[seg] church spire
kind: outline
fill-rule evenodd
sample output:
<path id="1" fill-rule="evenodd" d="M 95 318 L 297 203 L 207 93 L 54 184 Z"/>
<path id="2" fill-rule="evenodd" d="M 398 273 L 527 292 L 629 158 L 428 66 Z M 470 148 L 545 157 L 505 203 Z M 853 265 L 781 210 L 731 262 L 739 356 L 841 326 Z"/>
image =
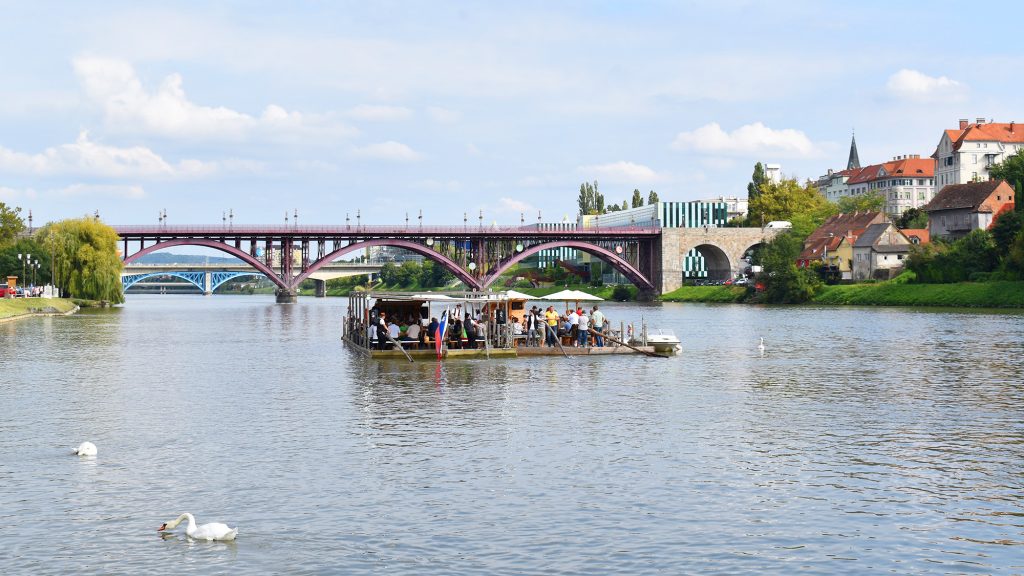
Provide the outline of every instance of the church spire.
<path id="1" fill-rule="evenodd" d="M 852 136 L 848 162 L 847 169 L 857 169 L 861 168 L 857 149 L 855 137 L 855 132 Z"/>

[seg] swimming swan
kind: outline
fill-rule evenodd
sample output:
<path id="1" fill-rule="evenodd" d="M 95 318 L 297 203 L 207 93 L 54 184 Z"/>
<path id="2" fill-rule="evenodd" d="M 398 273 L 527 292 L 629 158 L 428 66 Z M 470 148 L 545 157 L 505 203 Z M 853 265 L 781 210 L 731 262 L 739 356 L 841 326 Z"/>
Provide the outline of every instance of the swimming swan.
<path id="1" fill-rule="evenodd" d="M 186 530 L 186 535 L 191 538 L 202 540 L 215 541 L 230 541 L 234 540 L 238 532 L 237 528 L 233 529 L 222 523 L 209 523 L 201 525 L 197 527 L 194 516 L 190 513 L 184 513 L 174 520 L 163 524 L 156 531 L 171 530 L 178 526 L 183 520 L 188 519 L 188 524 Z"/>
<path id="2" fill-rule="evenodd" d="M 74 453 L 74 455 L 83 456 L 97 456 L 97 448 L 93 443 L 89 442 L 83 442 Z"/>

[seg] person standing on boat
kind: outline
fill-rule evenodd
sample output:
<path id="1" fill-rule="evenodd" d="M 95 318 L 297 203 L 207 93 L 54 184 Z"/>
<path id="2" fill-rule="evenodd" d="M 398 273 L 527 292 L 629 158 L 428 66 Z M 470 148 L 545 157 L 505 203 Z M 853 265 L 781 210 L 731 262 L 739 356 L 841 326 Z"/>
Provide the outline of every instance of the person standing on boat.
<path id="1" fill-rule="evenodd" d="M 382 311 L 379 315 L 376 324 L 377 344 L 379 350 L 385 350 L 388 339 L 387 336 L 388 332 L 388 328 L 386 320 L 386 313 Z"/>
<path id="2" fill-rule="evenodd" d="M 603 331 L 605 320 L 605 316 L 599 309 L 597 305 L 595 305 L 591 314 L 591 321 L 593 330 L 597 333 L 594 337 L 595 339 L 594 345 L 597 347 L 604 347 Z"/>
<path id="3" fill-rule="evenodd" d="M 554 311 L 554 306 L 549 306 L 544 314 L 546 325 L 546 342 L 549 347 L 554 347 L 557 343 L 557 334 L 559 317 L 558 313 Z"/>
<path id="4" fill-rule="evenodd" d="M 578 347 L 587 347 L 589 340 L 589 327 L 590 319 L 585 310 L 581 309 L 581 313 L 578 318 Z"/>
<path id="5" fill-rule="evenodd" d="M 476 349 L 477 329 L 478 324 L 474 319 L 472 313 L 466 312 L 463 326 L 466 333 L 467 344 L 467 348 L 472 349 Z"/>
<path id="6" fill-rule="evenodd" d="M 576 345 L 578 338 L 578 329 L 579 315 L 576 310 L 570 309 L 565 313 L 568 320 L 568 335 L 573 346 Z"/>
<path id="7" fill-rule="evenodd" d="M 541 326 L 537 307 L 534 305 L 526 316 L 524 328 L 527 335 L 527 346 L 539 346 L 540 342 L 539 338 Z"/>

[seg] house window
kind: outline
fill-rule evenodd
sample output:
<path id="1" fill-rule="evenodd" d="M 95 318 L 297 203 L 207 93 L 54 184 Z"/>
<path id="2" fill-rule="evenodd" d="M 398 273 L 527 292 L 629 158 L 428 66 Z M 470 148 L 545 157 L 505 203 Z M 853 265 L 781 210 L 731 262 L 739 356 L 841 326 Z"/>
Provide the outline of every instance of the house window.
<path id="1" fill-rule="evenodd" d="M 901 260 L 905 257 L 902 255 L 897 255 L 898 260 Z"/>

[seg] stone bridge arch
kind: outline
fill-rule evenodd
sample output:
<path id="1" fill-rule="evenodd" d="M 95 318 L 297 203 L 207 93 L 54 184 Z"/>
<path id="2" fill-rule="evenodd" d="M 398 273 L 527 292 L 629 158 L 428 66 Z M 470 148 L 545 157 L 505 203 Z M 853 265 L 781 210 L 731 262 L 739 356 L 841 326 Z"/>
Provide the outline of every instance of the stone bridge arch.
<path id="1" fill-rule="evenodd" d="M 680 287 L 683 281 L 683 257 L 695 248 L 704 256 L 710 278 L 712 273 L 724 279 L 738 275 L 746 265 L 741 258 L 752 247 L 770 240 L 784 230 L 778 229 L 744 228 L 699 228 L 663 228 L 661 238 L 661 268 L 655 278 L 660 280 L 659 293 L 670 292 Z"/>

